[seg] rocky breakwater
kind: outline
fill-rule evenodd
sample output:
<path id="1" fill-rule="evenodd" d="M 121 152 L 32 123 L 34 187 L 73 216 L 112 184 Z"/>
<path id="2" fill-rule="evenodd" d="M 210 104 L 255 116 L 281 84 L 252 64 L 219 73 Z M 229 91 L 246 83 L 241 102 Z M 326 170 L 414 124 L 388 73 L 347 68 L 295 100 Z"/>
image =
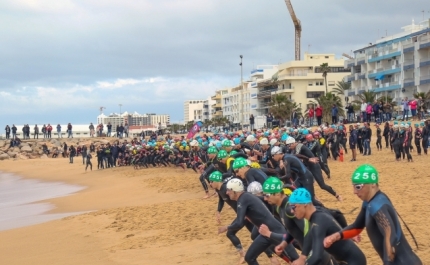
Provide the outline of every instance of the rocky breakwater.
<path id="1" fill-rule="evenodd" d="M 0 161 L 5 160 L 11 159 L 15 160 L 22 159 L 20 160 L 29 159 L 45 159 L 50 158 L 53 152 L 57 150 L 63 150 L 63 144 L 66 143 L 68 147 L 72 146 L 79 146 L 86 145 L 88 149 L 92 142 L 96 147 L 102 144 L 113 143 L 119 139 L 113 138 L 64 138 L 62 139 L 36 139 L 22 140 L 20 146 L 10 147 L 10 140 L 0 140 Z M 46 155 L 43 150 L 43 145 L 46 145 L 51 155 Z M 130 141 L 132 139 L 126 139 Z"/>

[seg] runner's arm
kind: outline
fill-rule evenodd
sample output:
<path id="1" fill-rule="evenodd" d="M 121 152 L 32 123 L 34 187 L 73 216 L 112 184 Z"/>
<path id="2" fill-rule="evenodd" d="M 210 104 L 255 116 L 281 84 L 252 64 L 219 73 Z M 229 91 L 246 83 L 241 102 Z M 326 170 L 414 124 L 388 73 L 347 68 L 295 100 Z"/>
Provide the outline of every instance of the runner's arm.
<path id="1" fill-rule="evenodd" d="M 390 264 L 394 261 L 396 253 L 395 248 L 398 242 L 396 232 L 397 234 L 397 230 L 393 221 L 390 214 L 388 205 L 384 205 L 377 211 L 373 217 L 376 222 L 380 232 L 385 240 L 383 241 L 385 242 L 383 250 L 383 260 L 384 264 Z"/>
<path id="2" fill-rule="evenodd" d="M 237 216 L 230 226 L 228 226 L 228 230 L 232 230 L 236 231 L 241 229 L 245 224 L 245 216 L 247 207 L 246 201 L 241 203 L 243 204 L 242 205 L 238 205 L 237 210 Z"/>
<path id="3" fill-rule="evenodd" d="M 343 229 L 339 232 L 341 237 L 341 239 L 350 239 L 360 234 L 365 227 L 365 218 L 366 210 L 364 206 L 362 206 L 361 210 L 356 219 L 352 224 Z"/>

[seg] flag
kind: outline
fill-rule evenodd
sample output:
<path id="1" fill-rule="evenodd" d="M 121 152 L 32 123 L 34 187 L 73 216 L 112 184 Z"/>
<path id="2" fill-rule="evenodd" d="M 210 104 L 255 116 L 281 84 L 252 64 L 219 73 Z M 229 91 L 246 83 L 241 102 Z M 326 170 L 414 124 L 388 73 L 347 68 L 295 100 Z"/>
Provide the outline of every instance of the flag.
<path id="1" fill-rule="evenodd" d="M 203 125 L 203 123 L 199 121 L 195 123 L 190 130 L 187 136 L 187 139 L 192 139 L 196 133 L 200 131 L 200 129 Z"/>

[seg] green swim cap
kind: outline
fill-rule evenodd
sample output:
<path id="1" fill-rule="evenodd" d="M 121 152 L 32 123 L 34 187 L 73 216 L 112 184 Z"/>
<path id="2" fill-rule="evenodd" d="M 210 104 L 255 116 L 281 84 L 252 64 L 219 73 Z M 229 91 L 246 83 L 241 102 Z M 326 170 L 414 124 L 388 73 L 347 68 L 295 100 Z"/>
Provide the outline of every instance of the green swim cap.
<path id="1" fill-rule="evenodd" d="M 209 181 L 214 182 L 222 182 L 222 173 L 219 171 L 214 171 L 211 175 L 210 173 L 209 180 Z"/>
<path id="2" fill-rule="evenodd" d="M 216 154 L 218 151 L 216 147 L 212 146 L 208 148 L 207 153 L 210 154 Z"/>
<path id="3" fill-rule="evenodd" d="M 292 204 L 307 204 L 312 203 L 312 201 L 310 193 L 304 188 L 298 188 L 292 193 L 289 199 L 289 203 Z"/>
<path id="4" fill-rule="evenodd" d="M 229 156 L 232 156 L 238 153 L 237 151 L 233 150 L 229 153 Z"/>
<path id="5" fill-rule="evenodd" d="M 236 158 L 233 163 L 232 168 L 233 166 L 233 170 L 239 169 L 246 166 L 249 166 L 247 159 L 240 157 L 238 158 Z"/>
<path id="6" fill-rule="evenodd" d="M 233 143 L 229 140 L 224 140 L 222 144 L 223 147 L 233 147 Z"/>
<path id="7" fill-rule="evenodd" d="M 227 157 L 228 157 L 228 153 L 224 150 L 220 150 L 217 155 L 218 160 L 219 159 L 223 159 Z"/>
<path id="8" fill-rule="evenodd" d="M 379 180 L 378 172 L 377 171 L 373 166 L 368 164 L 365 164 L 360 166 L 356 169 L 352 175 L 352 183 L 355 184 L 377 184 Z"/>
<path id="9" fill-rule="evenodd" d="M 278 193 L 282 192 L 283 188 L 283 184 L 281 180 L 279 178 L 275 177 L 268 177 L 270 178 L 266 179 L 263 185 L 263 193 L 270 194 Z"/>

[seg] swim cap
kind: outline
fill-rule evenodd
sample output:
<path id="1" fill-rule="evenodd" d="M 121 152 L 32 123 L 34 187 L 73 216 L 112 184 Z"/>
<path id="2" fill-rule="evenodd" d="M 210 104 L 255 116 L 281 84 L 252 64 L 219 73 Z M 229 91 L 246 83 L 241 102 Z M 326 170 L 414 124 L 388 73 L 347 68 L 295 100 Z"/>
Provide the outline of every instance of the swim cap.
<path id="1" fill-rule="evenodd" d="M 289 203 L 292 204 L 308 204 L 312 202 L 311 196 L 309 192 L 304 188 L 298 188 L 292 193 L 289 199 Z"/>
<path id="2" fill-rule="evenodd" d="M 219 159 L 223 159 L 227 157 L 228 157 L 228 155 L 226 151 L 224 150 L 220 150 L 217 155 L 218 160 Z"/>
<path id="3" fill-rule="evenodd" d="M 262 190 L 262 185 L 258 182 L 256 181 L 254 181 L 250 183 L 247 189 L 247 193 L 248 192 L 255 195 L 256 194 L 261 193 L 263 189 Z"/>
<path id="4" fill-rule="evenodd" d="M 229 140 L 224 140 L 222 144 L 223 147 L 232 147 L 233 145 L 231 141 Z"/>
<path id="5" fill-rule="evenodd" d="M 281 180 L 279 178 L 275 177 L 270 177 L 264 182 L 263 187 L 263 192 L 267 194 L 272 194 L 281 192 L 283 189 L 283 184 Z"/>
<path id="6" fill-rule="evenodd" d="M 378 172 L 372 165 L 366 164 L 360 166 L 356 169 L 352 175 L 352 183 L 355 184 L 377 184 L 379 179 Z"/>
<path id="7" fill-rule="evenodd" d="M 209 180 L 209 181 L 216 182 L 222 182 L 222 173 L 219 171 L 214 171 L 211 175 L 210 173 Z"/>
<path id="8" fill-rule="evenodd" d="M 217 152 L 217 148 L 212 146 L 208 148 L 207 153 L 210 154 L 216 154 Z"/>
<path id="9" fill-rule="evenodd" d="M 233 150 L 229 153 L 229 156 L 232 156 L 238 153 L 237 151 Z"/>
<path id="10" fill-rule="evenodd" d="M 233 166 L 233 170 L 239 169 L 246 166 L 249 166 L 247 159 L 240 157 L 238 158 L 236 158 L 233 163 L 232 168 Z"/>
<path id="11" fill-rule="evenodd" d="M 292 137 L 288 137 L 286 141 L 286 144 L 291 144 L 296 142 L 296 140 Z"/>
<path id="12" fill-rule="evenodd" d="M 241 180 L 236 178 L 233 178 L 227 182 L 226 188 L 235 192 L 240 192 L 244 191 L 244 186 Z"/>

